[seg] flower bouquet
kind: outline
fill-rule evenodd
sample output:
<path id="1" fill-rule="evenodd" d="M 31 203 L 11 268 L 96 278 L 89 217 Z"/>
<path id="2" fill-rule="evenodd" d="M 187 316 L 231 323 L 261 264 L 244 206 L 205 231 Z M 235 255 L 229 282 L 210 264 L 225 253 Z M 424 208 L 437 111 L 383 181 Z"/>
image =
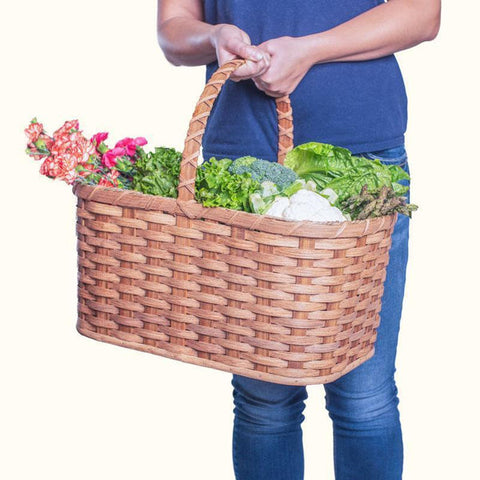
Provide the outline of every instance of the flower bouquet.
<path id="1" fill-rule="evenodd" d="M 118 141 L 112 149 L 105 144 L 109 134 L 105 132 L 96 133 L 89 139 L 81 132 L 78 120 L 67 121 L 51 136 L 46 133 L 43 125 L 34 118 L 25 130 L 28 139 L 26 153 L 36 160 L 41 161 L 40 173 L 50 178 L 64 181 L 69 185 L 77 183 L 136 190 L 157 195 L 176 197 L 181 154 L 172 148 L 157 147 L 154 152 L 147 153 L 143 148 L 148 142 L 144 137 L 127 137 Z"/>

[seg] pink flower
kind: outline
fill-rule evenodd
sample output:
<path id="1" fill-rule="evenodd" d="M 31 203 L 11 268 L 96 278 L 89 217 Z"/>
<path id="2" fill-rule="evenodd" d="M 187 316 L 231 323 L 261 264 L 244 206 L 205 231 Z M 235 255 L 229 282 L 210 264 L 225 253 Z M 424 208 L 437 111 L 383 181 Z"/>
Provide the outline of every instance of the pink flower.
<path id="1" fill-rule="evenodd" d="M 52 178 L 63 180 L 71 185 L 78 175 L 76 168 L 79 164 L 85 165 L 92 155 L 97 155 L 95 147 L 78 129 L 78 121 L 67 122 L 58 130 L 54 134 L 54 138 L 47 137 L 42 133 L 37 141 L 35 145 L 44 149 L 39 153 L 43 153 L 47 148 L 47 153 L 46 158 L 40 168 L 40 173 Z"/>
<path id="2" fill-rule="evenodd" d="M 102 163 L 106 166 L 110 168 L 111 168 L 116 165 L 116 156 L 112 153 L 111 149 L 110 151 L 107 151 L 102 157 Z"/>
<path id="3" fill-rule="evenodd" d="M 41 164 L 40 173 L 51 178 L 62 180 L 69 184 L 72 184 L 77 176 L 76 168 L 77 163 L 74 157 L 68 156 L 50 156 Z"/>
<path id="4" fill-rule="evenodd" d="M 43 131 L 43 125 L 34 121 L 32 121 L 29 125 L 24 131 L 28 138 L 28 144 L 35 144 L 35 143 L 39 138 Z"/>
<path id="5" fill-rule="evenodd" d="M 102 159 L 102 163 L 106 166 L 110 168 L 116 165 L 117 161 L 117 157 L 122 156 L 126 154 L 126 149 L 122 147 L 116 147 L 112 149 L 103 154 Z"/>
<path id="6" fill-rule="evenodd" d="M 40 173 L 49 177 L 56 177 L 60 172 L 60 166 L 55 160 L 53 156 L 48 156 L 43 162 L 40 168 Z"/>
<path id="7" fill-rule="evenodd" d="M 78 120 L 72 120 L 70 121 L 66 121 L 63 126 L 54 132 L 53 137 L 55 139 L 72 133 L 75 131 L 79 131 L 79 124 Z"/>
<path id="8" fill-rule="evenodd" d="M 44 133 L 43 126 L 42 124 L 37 122 L 34 118 L 29 125 L 24 131 L 28 138 L 27 147 L 27 153 L 31 156 L 36 160 L 41 160 L 49 155 L 49 151 L 53 143 L 53 139 Z"/>
<path id="9" fill-rule="evenodd" d="M 136 147 L 138 146 L 142 146 L 146 144 L 147 144 L 147 140 L 143 137 L 130 138 L 128 137 L 116 142 L 118 143 L 114 146 L 117 147 L 121 147 L 125 148 L 126 154 L 130 156 L 134 156 L 136 153 Z"/>
<path id="10" fill-rule="evenodd" d="M 111 148 L 111 152 L 117 157 L 122 156 L 126 154 L 126 149 L 122 147 L 116 147 L 112 149 Z"/>
<path id="11" fill-rule="evenodd" d="M 79 163 L 85 163 L 89 158 L 89 156 L 95 154 L 95 148 L 79 131 L 75 131 L 69 135 L 64 135 L 56 138 L 50 150 L 52 155 L 56 156 L 59 155 L 67 155 L 72 157 Z"/>
<path id="12" fill-rule="evenodd" d="M 84 136 L 79 128 L 78 120 L 67 121 L 58 129 L 54 132 L 53 137 L 46 135 L 41 124 L 34 119 L 25 130 L 28 140 L 27 153 L 35 158 L 44 160 L 39 172 L 51 178 L 59 179 L 71 184 L 79 177 L 89 176 L 90 173 L 103 171 L 105 166 L 111 169 L 117 165 L 118 159 L 122 156 L 122 161 L 128 158 L 133 163 L 137 157 L 137 148 L 146 144 L 147 140 L 142 137 L 132 138 L 128 137 L 121 140 L 110 150 L 104 143 L 108 136 L 108 132 L 98 132 L 88 139 Z M 113 169 L 101 178 L 100 185 L 116 187 L 119 183 L 118 178 L 120 174 L 118 170 Z"/>
<path id="13" fill-rule="evenodd" d="M 98 146 L 108 138 L 108 133 L 106 132 L 100 132 L 96 134 L 92 136 L 93 137 L 89 140 L 95 145 Z"/>

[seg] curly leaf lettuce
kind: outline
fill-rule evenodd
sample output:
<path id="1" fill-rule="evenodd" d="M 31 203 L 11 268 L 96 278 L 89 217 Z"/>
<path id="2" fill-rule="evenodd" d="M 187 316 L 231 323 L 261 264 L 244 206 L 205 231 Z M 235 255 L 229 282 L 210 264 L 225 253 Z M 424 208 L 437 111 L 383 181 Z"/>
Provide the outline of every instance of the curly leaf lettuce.
<path id="1" fill-rule="evenodd" d="M 154 152 L 145 153 L 142 149 L 138 149 L 139 157 L 135 164 L 135 172 L 133 178 L 133 186 L 134 190 L 147 194 L 176 198 L 180 169 L 181 153 L 172 148 L 156 147 Z"/>
<path id="2" fill-rule="evenodd" d="M 232 163 L 231 159 L 221 159 L 211 158 L 208 162 L 204 162 L 199 169 L 198 167 L 195 188 L 195 196 L 197 201 L 208 207 L 221 207 L 235 210 L 252 211 L 251 205 L 249 199 L 250 195 L 260 187 L 260 183 L 252 179 L 250 173 L 236 174 L 230 173 L 229 168 Z"/>

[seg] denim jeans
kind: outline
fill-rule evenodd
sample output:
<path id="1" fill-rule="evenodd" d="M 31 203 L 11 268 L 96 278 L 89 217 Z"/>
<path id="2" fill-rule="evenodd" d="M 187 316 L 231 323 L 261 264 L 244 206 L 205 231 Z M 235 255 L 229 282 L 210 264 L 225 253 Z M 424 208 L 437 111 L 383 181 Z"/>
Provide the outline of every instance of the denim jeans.
<path id="1" fill-rule="evenodd" d="M 394 229 L 380 315 L 381 319 L 377 334 L 375 353 L 371 359 L 335 381 L 324 385 L 327 411 L 333 422 L 335 480 L 397 480 L 402 478 L 403 456 L 403 443 L 398 408 L 397 390 L 394 378 L 396 350 L 403 299 L 408 251 L 409 218 L 400 214 Z M 307 391 L 305 386 L 289 386 L 256 380 L 233 374 L 234 421 L 233 436 L 233 462 L 236 480 L 300 480 L 304 478 L 304 461 L 301 426 Z M 378 158 L 382 163 L 399 165 L 409 173 L 407 158 L 404 145 L 378 152 L 368 152 L 359 155 L 372 159 Z"/>

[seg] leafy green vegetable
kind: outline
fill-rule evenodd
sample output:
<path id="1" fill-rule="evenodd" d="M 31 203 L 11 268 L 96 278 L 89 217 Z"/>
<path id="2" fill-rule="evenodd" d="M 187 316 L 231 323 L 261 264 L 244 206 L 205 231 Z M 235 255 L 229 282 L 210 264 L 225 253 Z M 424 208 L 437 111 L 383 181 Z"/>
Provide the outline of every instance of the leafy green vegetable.
<path id="1" fill-rule="evenodd" d="M 285 165 L 295 171 L 300 177 L 305 178 L 306 175 L 324 174 L 326 179 L 339 176 L 352 166 L 351 157 L 351 152 L 344 148 L 322 143 L 310 142 L 296 147 L 288 153 L 285 161 Z"/>
<path id="2" fill-rule="evenodd" d="M 296 173 L 291 169 L 286 167 L 281 164 L 249 156 L 248 156 L 235 159 L 229 168 L 230 173 L 238 174 L 249 173 L 253 179 L 261 183 L 268 181 L 272 182 L 281 190 L 282 190 L 294 182 L 298 177 Z"/>
<path id="3" fill-rule="evenodd" d="M 350 196 L 359 194 L 363 186 L 367 185 L 368 191 L 372 193 L 379 192 L 383 185 L 392 188 L 397 195 L 405 194 L 409 187 L 399 184 L 399 180 L 408 180 L 409 176 L 401 167 L 393 165 L 388 166 L 384 165 L 378 160 L 372 160 L 365 158 L 353 156 L 349 150 L 327 144 L 312 142 L 298 146 L 287 154 L 285 165 L 293 170 L 302 178 L 306 180 L 313 180 L 317 185 L 319 190 L 330 188 L 338 194 L 338 198 L 334 205 L 339 205 Z"/>
<path id="4" fill-rule="evenodd" d="M 195 188 L 195 194 L 197 201 L 208 207 L 222 207 L 235 210 L 252 211 L 249 200 L 250 194 L 255 192 L 260 187 L 260 183 L 252 178 L 250 173 L 235 174 L 230 172 L 229 169 L 233 160 L 212 158 L 208 161 L 203 163 L 197 170 L 197 174 Z"/>
<path id="5" fill-rule="evenodd" d="M 165 197 L 177 198 L 177 188 L 179 179 L 180 167 L 181 153 L 172 148 L 156 147 L 154 152 L 145 153 L 142 149 L 138 149 L 139 157 L 134 166 L 135 170 L 133 178 L 133 189 L 140 192 L 153 195 L 159 195 Z"/>

